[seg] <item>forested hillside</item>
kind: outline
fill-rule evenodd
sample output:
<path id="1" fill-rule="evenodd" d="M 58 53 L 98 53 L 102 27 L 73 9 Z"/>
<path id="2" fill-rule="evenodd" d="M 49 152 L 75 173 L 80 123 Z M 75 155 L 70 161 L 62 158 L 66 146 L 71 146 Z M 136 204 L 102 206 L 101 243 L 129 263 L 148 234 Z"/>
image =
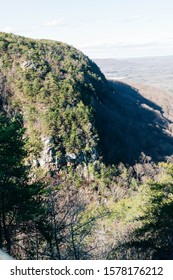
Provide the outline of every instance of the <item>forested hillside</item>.
<path id="1" fill-rule="evenodd" d="M 1 60 L 0 65 L 1 97 L 2 107 L 9 115 L 13 116 L 17 113 L 22 114 L 29 139 L 29 148 L 31 149 L 32 159 L 35 159 L 37 164 L 44 166 L 49 163 L 56 166 L 65 164 L 68 159 L 72 159 L 80 160 L 86 158 L 88 159 L 95 156 L 97 143 L 97 134 L 95 130 L 93 112 L 93 103 L 101 99 L 107 86 L 107 82 L 96 65 L 80 52 L 65 44 L 51 41 L 36 41 L 12 35 L 1 34 Z M 50 154 L 46 155 L 46 150 L 49 150 Z"/>
<path id="2" fill-rule="evenodd" d="M 172 193 L 173 175 L 172 153 L 173 155 L 172 121 L 164 113 L 164 108 L 154 100 L 149 100 L 143 96 L 133 87 L 120 83 L 108 82 L 96 64 L 78 50 L 64 43 L 44 40 L 34 40 L 10 34 L 0 33 L 0 247 L 17 259 L 167 259 L 173 259 L 172 241 L 173 199 Z"/>

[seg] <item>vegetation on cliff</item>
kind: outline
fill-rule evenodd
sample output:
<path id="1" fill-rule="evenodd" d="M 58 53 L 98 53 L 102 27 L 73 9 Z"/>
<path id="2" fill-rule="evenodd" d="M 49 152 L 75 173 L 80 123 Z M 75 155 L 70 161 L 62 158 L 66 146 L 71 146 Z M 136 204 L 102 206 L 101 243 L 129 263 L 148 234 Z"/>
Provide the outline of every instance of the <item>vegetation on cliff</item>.
<path id="1" fill-rule="evenodd" d="M 172 251 L 172 215 L 173 199 L 172 195 L 173 173 L 173 165 L 170 157 L 167 163 L 166 156 L 172 156 L 172 137 L 166 130 L 170 121 L 164 119 L 161 107 L 143 98 L 136 92 L 129 90 L 128 86 L 122 89 L 120 84 L 109 84 L 96 65 L 90 59 L 74 48 L 63 43 L 44 40 L 33 40 L 11 34 L 0 33 L 0 190 L 0 247 L 18 259 L 150 259 L 173 258 Z M 158 148 L 154 149 L 155 139 L 158 139 Z M 160 159 L 165 159 L 165 162 L 159 163 L 159 152 L 160 148 Z M 148 134 L 142 137 L 138 130 Z M 164 143 L 168 148 L 164 149 Z"/>
<path id="2" fill-rule="evenodd" d="M 0 40 L 0 70 L 1 92 L 1 100 L 4 110 L 14 116 L 16 112 L 22 114 L 29 139 L 30 148 L 33 156 L 38 159 L 43 147 L 43 139 L 46 137 L 53 138 L 53 151 L 52 160 L 61 164 L 65 162 L 65 157 L 69 154 L 73 154 L 74 158 L 90 160 L 94 155 L 97 144 L 97 133 L 95 127 L 93 103 L 101 99 L 108 86 L 107 82 L 103 75 L 95 64 L 80 52 L 72 47 L 65 44 L 52 41 L 40 40 L 32 40 L 10 34 L 1 33 Z"/>

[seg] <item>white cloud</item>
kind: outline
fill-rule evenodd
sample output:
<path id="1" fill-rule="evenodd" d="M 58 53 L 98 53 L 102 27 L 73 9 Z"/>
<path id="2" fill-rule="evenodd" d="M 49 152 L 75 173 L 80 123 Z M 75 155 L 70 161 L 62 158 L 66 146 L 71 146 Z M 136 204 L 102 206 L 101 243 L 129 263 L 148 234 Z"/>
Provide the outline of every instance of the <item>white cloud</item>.
<path id="1" fill-rule="evenodd" d="M 14 32 L 14 28 L 11 26 L 5 26 L 7 27 L 3 27 L 2 30 L 1 28 L 2 32 L 6 32 L 9 33 Z"/>
<path id="2" fill-rule="evenodd" d="M 36 31 L 38 28 L 34 26 L 28 27 L 23 27 L 25 28 L 19 27 L 20 28 L 13 26 L 14 27 L 10 26 L 5 26 L 7 27 L 0 28 L 2 32 L 11 33 L 16 33 L 18 34 L 28 32 Z"/>
<path id="3" fill-rule="evenodd" d="M 173 47 L 173 37 L 164 37 L 166 38 L 151 40 L 134 40 L 132 39 L 131 41 L 125 40 L 113 42 L 101 42 L 99 43 L 85 44 L 79 46 L 83 49 L 104 49 L 123 48 L 134 48 L 147 47 L 145 48 L 152 47 L 156 47 L 172 45 Z"/>
<path id="4" fill-rule="evenodd" d="M 138 15 L 134 15 L 134 16 L 122 18 L 118 18 L 112 21 L 119 22 L 125 22 L 134 21 L 138 20 L 142 18 L 142 16 Z"/>
<path id="5" fill-rule="evenodd" d="M 128 21 L 133 20 L 137 20 L 141 18 L 141 16 L 139 15 L 134 15 L 136 16 L 132 16 L 125 19 L 126 20 L 130 20 Z"/>
<path id="6" fill-rule="evenodd" d="M 78 47 L 85 53 L 92 57 L 102 57 L 100 58 L 109 57 L 128 57 L 133 56 L 131 57 L 140 56 L 144 56 L 157 55 L 155 54 L 162 55 L 166 55 L 172 53 L 173 45 L 173 38 L 169 37 L 171 38 L 165 38 L 161 40 L 161 39 L 138 41 L 120 41 L 109 43 L 99 43 L 87 45 L 82 45 Z"/>
<path id="7" fill-rule="evenodd" d="M 61 19 L 55 19 L 50 21 L 49 21 L 44 24 L 44 26 L 50 27 L 59 26 L 63 26 L 67 24 Z"/>

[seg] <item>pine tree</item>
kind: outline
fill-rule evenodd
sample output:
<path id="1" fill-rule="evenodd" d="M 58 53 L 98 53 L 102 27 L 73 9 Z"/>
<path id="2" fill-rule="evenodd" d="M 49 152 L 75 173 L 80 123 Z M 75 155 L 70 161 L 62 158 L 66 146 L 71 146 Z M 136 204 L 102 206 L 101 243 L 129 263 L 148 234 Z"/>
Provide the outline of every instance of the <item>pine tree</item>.
<path id="1" fill-rule="evenodd" d="M 41 205 L 38 199 L 41 187 L 41 183 L 33 183 L 29 177 L 29 168 L 23 163 L 26 156 L 26 152 L 24 147 L 25 143 L 23 138 L 24 134 L 24 130 L 22 126 L 20 118 L 10 120 L 7 116 L 0 114 L 0 247 L 5 249 L 10 254 L 15 242 L 14 240 L 17 232 L 19 234 L 21 226 L 27 221 L 32 220 L 32 223 L 39 219 L 39 213 Z"/>

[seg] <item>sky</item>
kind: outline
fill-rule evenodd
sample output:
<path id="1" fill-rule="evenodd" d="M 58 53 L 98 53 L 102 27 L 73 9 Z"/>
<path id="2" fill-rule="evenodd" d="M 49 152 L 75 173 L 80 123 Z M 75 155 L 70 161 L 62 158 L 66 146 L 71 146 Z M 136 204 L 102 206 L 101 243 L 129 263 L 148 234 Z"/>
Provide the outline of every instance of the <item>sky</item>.
<path id="1" fill-rule="evenodd" d="M 159 56 L 173 55 L 173 0 L 26 0 L 0 0 L 0 31 L 7 32 L 38 39 L 50 39 L 64 42 L 74 46 L 82 51 L 91 58 L 127 58 L 136 57 Z"/>

